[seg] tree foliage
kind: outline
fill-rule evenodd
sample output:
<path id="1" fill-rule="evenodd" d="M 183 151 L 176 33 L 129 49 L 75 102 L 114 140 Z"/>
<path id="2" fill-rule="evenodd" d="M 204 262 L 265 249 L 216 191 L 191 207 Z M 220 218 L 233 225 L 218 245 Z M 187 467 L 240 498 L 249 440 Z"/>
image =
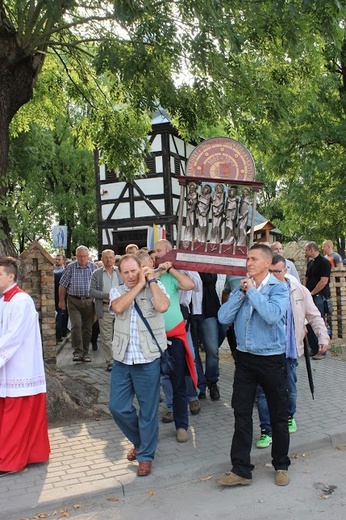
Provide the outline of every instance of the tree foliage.
<path id="1" fill-rule="evenodd" d="M 28 241 L 41 239 L 51 241 L 52 225 L 60 224 L 68 226 L 69 231 L 67 252 L 69 256 L 76 246 L 82 243 L 91 247 L 96 247 L 97 239 L 96 204 L 95 181 L 93 165 L 93 153 L 77 144 L 72 129 L 71 122 L 67 115 L 62 113 L 53 130 L 32 124 L 27 132 L 19 134 L 12 142 L 9 166 L 7 206 L 11 228 L 19 251 L 23 250 Z"/>
<path id="2" fill-rule="evenodd" d="M 159 105 L 166 107 L 182 137 L 197 139 L 205 128 L 223 127 L 226 134 L 243 142 L 253 152 L 260 177 L 267 183 L 261 202 L 288 238 L 304 235 L 333 238 L 345 235 L 345 218 L 341 209 L 345 194 L 343 175 L 345 168 L 345 99 L 346 77 L 345 0 L 266 0 L 250 2 L 222 0 L 118 0 L 111 1 L 11 0 L 0 2 L 0 176 L 5 176 L 9 125 L 16 114 L 11 130 L 15 133 L 31 127 L 27 120 L 38 120 L 45 114 L 45 126 L 53 129 L 59 110 L 53 98 L 60 84 L 79 116 L 73 129 L 74 143 L 102 149 L 108 165 L 128 179 L 143 171 L 142 158 L 147 146 L 146 134 L 150 126 L 150 113 Z M 38 98 L 26 106 L 36 89 Z M 3 183 L 2 194 L 6 194 L 7 183 Z"/>

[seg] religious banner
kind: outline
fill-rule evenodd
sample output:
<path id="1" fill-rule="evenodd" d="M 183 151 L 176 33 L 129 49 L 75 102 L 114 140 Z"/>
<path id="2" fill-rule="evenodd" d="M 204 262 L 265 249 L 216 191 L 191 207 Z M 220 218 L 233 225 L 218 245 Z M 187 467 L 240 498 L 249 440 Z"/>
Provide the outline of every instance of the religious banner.
<path id="1" fill-rule="evenodd" d="M 256 198 L 256 193 L 263 184 L 255 180 L 255 164 L 250 152 L 240 143 L 232 139 L 219 137 L 206 140 L 196 147 L 189 157 L 185 175 L 178 178 L 181 189 L 179 207 L 177 247 L 166 255 L 165 259 L 172 261 L 177 268 L 197 271 L 241 275 L 245 275 L 248 246 L 252 244 Z M 253 217 L 249 223 L 249 214 Z"/>
<path id="2" fill-rule="evenodd" d="M 53 247 L 59 249 L 67 249 L 67 237 L 68 235 L 67 226 L 59 225 L 57 225 L 52 228 Z"/>

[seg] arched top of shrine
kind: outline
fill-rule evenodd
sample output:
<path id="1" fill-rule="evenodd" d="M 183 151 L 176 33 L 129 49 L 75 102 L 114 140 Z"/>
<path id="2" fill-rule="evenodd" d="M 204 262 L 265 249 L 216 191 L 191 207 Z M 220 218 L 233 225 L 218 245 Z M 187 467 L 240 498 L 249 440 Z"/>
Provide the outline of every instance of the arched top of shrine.
<path id="1" fill-rule="evenodd" d="M 228 183 L 258 185 L 255 181 L 255 166 L 253 158 L 251 154 L 244 145 L 230 138 L 222 137 L 216 137 L 204 141 L 197 146 L 192 152 L 187 162 L 186 177 L 190 179 L 193 178 L 200 181 L 219 182 Z"/>

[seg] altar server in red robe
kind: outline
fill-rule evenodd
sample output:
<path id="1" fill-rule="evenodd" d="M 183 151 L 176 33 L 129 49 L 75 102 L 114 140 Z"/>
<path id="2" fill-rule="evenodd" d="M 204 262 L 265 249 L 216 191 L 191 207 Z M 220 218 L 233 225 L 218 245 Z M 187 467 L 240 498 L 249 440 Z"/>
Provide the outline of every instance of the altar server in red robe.
<path id="1" fill-rule="evenodd" d="M 4 294 L 0 300 L 0 477 L 26 468 L 26 464 L 46 462 L 49 458 L 50 449 L 48 435 L 46 407 L 46 384 L 43 359 L 42 344 L 37 313 L 32 298 L 20 289 L 16 283 L 18 270 L 16 259 L 9 257 L 1 257 L 0 262 L 0 290 Z"/>

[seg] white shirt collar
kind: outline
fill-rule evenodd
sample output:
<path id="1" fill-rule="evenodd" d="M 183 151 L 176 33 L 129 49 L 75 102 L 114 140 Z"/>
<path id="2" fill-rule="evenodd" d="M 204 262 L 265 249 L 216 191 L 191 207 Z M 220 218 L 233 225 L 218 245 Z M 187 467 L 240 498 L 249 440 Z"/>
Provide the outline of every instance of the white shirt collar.
<path id="1" fill-rule="evenodd" d="M 261 290 L 268 282 L 270 277 L 270 273 L 267 274 L 267 275 L 261 283 L 259 287 L 254 286 L 257 290 Z M 255 286 L 255 282 L 253 282 L 254 284 Z"/>

